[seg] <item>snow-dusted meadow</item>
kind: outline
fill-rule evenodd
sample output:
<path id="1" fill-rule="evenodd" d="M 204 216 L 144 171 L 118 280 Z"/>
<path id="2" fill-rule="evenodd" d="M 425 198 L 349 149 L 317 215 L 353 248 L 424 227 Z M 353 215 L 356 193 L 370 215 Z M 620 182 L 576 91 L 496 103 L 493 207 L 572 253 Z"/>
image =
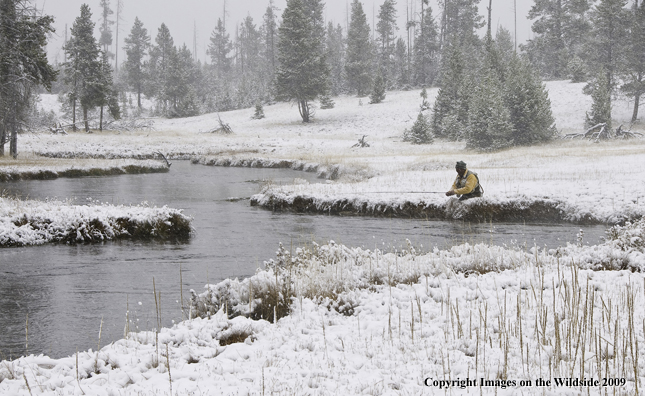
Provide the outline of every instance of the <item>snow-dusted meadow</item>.
<path id="1" fill-rule="evenodd" d="M 268 186 L 257 199 L 273 196 L 311 198 L 320 205 L 342 198 L 372 205 L 401 205 L 406 202 L 442 205 L 448 199 L 440 194 L 404 193 L 415 191 L 446 191 L 454 180 L 454 161 L 463 160 L 479 175 L 490 203 L 553 201 L 569 221 L 630 222 L 610 230 L 607 242 L 596 246 L 564 246 L 559 249 L 525 251 L 507 247 L 468 244 L 421 254 L 412 246 L 397 252 L 373 251 L 335 244 L 305 246 L 295 251 L 281 248 L 277 257 L 250 279 L 225 281 L 194 292 L 189 319 L 168 330 L 133 333 L 125 322 L 124 339 L 108 346 L 99 345 L 99 351 L 83 351 L 64 359 L 30 356 L 0 362 L 0 394 L 23 395 L 161 395 L 486 394 L 641 394 L 645 386 L 645 222 L 638 219 L 645 213 L 645 139 L 607 142 L 557 141 L 547 145 L 486 154 L 466 151 L 462 143 L 440 142 L 425 147 L 400 142 L 404 130 L 413 124 L 421 99 L 418 91 L 388 93 L 385 103 L 372 106 L 353 97 L 337 97 L 335 109 L 317 111 L 314 124 L 302 125 L 296 109 L 285 103 L 265 107 L 265 120 L 251 120 L 252 108 L 219 114 L 233 129 L 234 135 L 204 133 L 217 125 L 217 114 L 174 120 L 155 120 L 155 130 L 140 132 L 71 133 L 67 135 L 22 135 L 20 149 L 56 158 L 151 158 L 155 150 L 174 158 L 194 158 L 195 162 L 248 166 L 290 166 L 334 177 L 328 183 L 310 184 L 302 181 L 286 186 Z M 580 84 L 547 83 L 558 128 L 563 134 L 583 130 L 584 111 L 591 105 Z M 626 121 L 632 110 L 620 101 L 613 111 L 618 123 Z M 285 302 L 291 306 L 291 314 L 274 321 L 272 313 L 280 314 Z M 370 148 L 350 147 L 364 134 Z M 271 321 L 250 319 L 260 313 Z M 558 378 L 579 380 L 560 384 Z M 475 386 L 462 382 L 475 379 Z"/>

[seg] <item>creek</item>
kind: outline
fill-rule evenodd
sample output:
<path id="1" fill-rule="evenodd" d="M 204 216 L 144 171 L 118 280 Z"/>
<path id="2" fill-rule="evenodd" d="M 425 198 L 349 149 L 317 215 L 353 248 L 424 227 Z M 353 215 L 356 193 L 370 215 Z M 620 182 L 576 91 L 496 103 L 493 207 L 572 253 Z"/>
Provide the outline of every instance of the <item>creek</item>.
<path id="1" fill-rule="evenodd" d="M 598 244 L 607 227 L 569 224 L 466 223 L 460 222 L 277 213 L 249 205 L 248 197 L 260 191 L 262 182 L 291 183 L 295 177 L 321 183 L 314 174 L 284 169 L 229 168 L 192 165 L 186 161 L 175 161 L 168 173 L 101 177 L 67 178 L 45 181 L 25 181 L 0 183 L 0 190 L 11 196 L 43 200 L 48 198 L 73 199 L 76 204 L 88 203 L 88 198 L 112 204 L 148 204 L 176 208 L 193 217 L 194 234 L 187 242 L 157 242 L 123 241 L 76 245 L 54 244 L 39 246 L 0 248 L 0 360 L 41 353 L 56 358 L 72 355 L 77 351 L 94 350 L 123 337 L 127 313 L 131 331 L 154 329 L 157 321 L 154 290 L 160 294 L 161 325 L 169 326 L 183 319 L 180 300 L 188 301 L 190 288 L 201 294 L 206 283 L 216 283 L 227 278 L 251 276 L 267 260 L 273 258 L 280 242 L 290 249 L 311 242 L 325 243 L 330 240 L 347 245 L 387 251 L 405 246 L 408 239 L 423 251 L 436 247 L 445 248 L 465 242 L 557 247 L 576 240 L 579 230 L 583 228 L 585 243 Z"/>

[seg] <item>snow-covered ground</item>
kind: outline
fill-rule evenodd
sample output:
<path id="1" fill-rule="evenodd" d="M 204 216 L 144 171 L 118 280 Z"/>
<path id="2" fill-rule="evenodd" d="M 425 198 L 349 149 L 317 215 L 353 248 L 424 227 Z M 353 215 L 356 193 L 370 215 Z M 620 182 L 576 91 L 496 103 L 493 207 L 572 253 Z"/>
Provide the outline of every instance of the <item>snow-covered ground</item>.
<path id="1" fill-rule="evenodd" d="M 612 230 L 606 244 L 588 247 L 568 246 L 550 251 L 519 251 L 511 248 L 466 244 L 421 255 L 412 248 L 399 252 L 370 251 L 331 243 L 290 252 L 280 249 L 278 258 L 250 279 L 225 281 L 193 294 L 193 316 L 204 315 L 157 332 L 125 333 L 124 339 L 106 347 L 55 360 L 41 355 L 0 362 L 0 394 L 95 395 L 143 394 L 148 395 L 273 395 L 508 394 L 640 394 L 645 388 L 645 245 L 645 224 L 640 220 Z M 148 158 L 157 150 L 174 157 L 255 166 L 287 160 L 309 170 L 336 169 L 334 180 L 319 186 L 302 182 L 289 186 L 275 186 L 263 193 L 313 197 L 321 201 L 357 195 L 366 202 L 441 201 L 446 197 L 401 193 L 407 191 L 445 191 L 453 183 L 455 161 L 464 160 L 480 177 L 489 201 L 556 200 L 573 220 L 587 216 L 606 222 L 637 218 L 645 213 L 645 140 L 601 142 L 557 141 L 546 145 L 484 154 L 465 150 L 463 143 L 442 142 L 418 147 L 401 141 L 404 129 L 412 126 L 421 102 L 419 91 L 389 92 L 384 104 L 372 105 L 353 97 L 336 98 L 336 109 L 318 110 L 314 123 L 302 125 L 296 108 L 284 103 L 264 107 L 265 120 L 251 120 L 252 109 L 221 113 L 221 119 L 232 127 L 234 135 L 203 133 L 219 125 L 217 114 L 174 120 L 155 120 L 154 131 L 56 135 L 22 135 L 20 149 L 53 157 Z M 581 131 L 590 99 L 582 94 L 582 85 L 560 81 L 547 83 L 559 130 L 565 133 Z M 259 312 L 271 319 L 271 301 L 290 297 L 291 314 L 273 322 L 244 317 Z M 617 123 L 627 123 L 631 111 L 625 103 L 617 103 L 614 113 Z M 585 384 L 557 384 L 558 378 L 585 380 Z M 365 134 L 369 148 L 350 147 Z M 375 190 L 394 192 L 376 197 L 366 193 Z M 475 379 L 477 386 L 460 387 L 466 379 Z"/>
<path id="2" fill-rule="evenodd" d="M 51 201 L 44 202 L 0 197 L 0 247 L 34 245 L 52 242 L 77 243 L 96 242 L 126 238 L 151 239 L 176 238 L 187 238 L 190 233 L 190 219 L 179 210 L 166 207 L 149 207 L 145 204 L 137 206 L 118 206 L 97 202 L 88 202 L 84 205 L 75 204 L 71 202 Z"/>

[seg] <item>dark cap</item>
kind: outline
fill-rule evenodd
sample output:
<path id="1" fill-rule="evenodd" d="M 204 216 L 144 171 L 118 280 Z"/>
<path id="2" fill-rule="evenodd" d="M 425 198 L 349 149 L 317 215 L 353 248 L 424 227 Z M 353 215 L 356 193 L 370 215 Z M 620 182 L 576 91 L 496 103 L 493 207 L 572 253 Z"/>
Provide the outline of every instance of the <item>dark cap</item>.
<path id="1" fill-rule="evenodd" d="M 462 161 L 458 161 L 456 164 L 456 168 L 459 169 L 467 169 L 467 167 L 466 163 Z"/>

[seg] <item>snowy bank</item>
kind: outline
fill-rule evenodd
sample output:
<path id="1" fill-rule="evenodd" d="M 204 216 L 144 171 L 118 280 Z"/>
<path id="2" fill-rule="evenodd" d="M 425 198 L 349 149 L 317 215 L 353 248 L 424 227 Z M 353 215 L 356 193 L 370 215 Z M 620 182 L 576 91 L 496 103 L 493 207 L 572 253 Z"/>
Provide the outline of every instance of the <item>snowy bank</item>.
<path id="1" fill-rule="evenodd" d="M 32 245 L 37 245 L 50 242 L 73 243 L 82 243 L 121 239 L 164 239 L 187 238 L 191 233 L 190 219 L 179 210 L 166 207 L 149 207 L 145 204 L 136 206 L 119 206 L 97 203 L 85 205 L 74 205 L 68 202 L 54 201 L 41 202 L 0 197 L 0 247 Z"/>
<path id="2" fill-rule="evenodd" d="M 32 158 L 25 161 L 4 160 L 0 161 L 0 182 L 23 180 L 49 180 L 64 177 L 105 176 L 112 175 L 168 172 L 169 168 L 163 163 L 159 161 L 147 160 L 143 161 L 130 159 L 117 161 L 83 160 L 69 161 L 56 161 L 44 159 L 34 159 Z"/>
<path id="3" fill-rule="evenodd" d="M 291 252 L 282 246 L 264 270 L 245 280 L 226 280 L 199 294 L 192 292 L 191 319 L 158 331 L 132 333 L 126 322 L 125 338 L 97 351 L 85 351 L 61 360 L 34 355 L 0 363 L 0 393 L 16 395 L 147 394 L 256 395 L 352 394 L 497 394 L 501 395 L 638 394 L 645 385 L 645 327 L 645 277 L 642 271 L 593 271 L 594 264 L 585 259 L 592 248 L 569 246 L 556 251 L 533 251 L 469 244 L 423 253 L 410 246 L 403 251 L 387 252 L 352 248 L 333 243 L 313 245 Z M 629 269 L 644 271 L 643 244 L 645 221 L 613 229 L 598 256 L 632 254 Z"/>

